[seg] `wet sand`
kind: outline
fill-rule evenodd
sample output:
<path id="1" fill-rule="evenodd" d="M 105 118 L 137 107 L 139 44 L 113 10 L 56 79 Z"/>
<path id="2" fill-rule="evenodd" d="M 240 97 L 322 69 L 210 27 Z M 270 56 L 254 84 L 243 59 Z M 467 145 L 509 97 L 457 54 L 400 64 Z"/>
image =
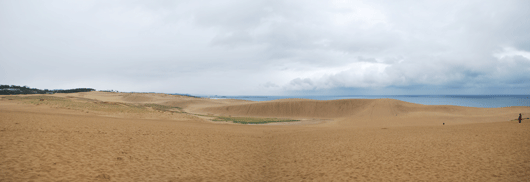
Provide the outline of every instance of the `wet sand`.
<path id="1" fill-rule="evenodd" d="M 515 120 L 520 112 L 524 117 L 530 116 L 530 109 L 526 107 L 487 109 L 450 106 L 425 106 L 388 99 L 368 100 L 315 101 L 298 99 L 262 102 L 255 102 L 232 100 L 212 100 L 160 94 L 131 94 L 93 92 L 72 94 L 55 94 L 59 99 L 55 100 L 48 95 L 41 100 L 36 98 L 22 99 L 7 97 L 0 99 L 0 181 L 333 181 L 530 181 L 530 120 L 523 120 L 522 125 Z M 312 122 L 282 125 L 246 125 L 204 120 L 206 114 L 254 117 L 274 117 L 304 119 Z M 169 110 L 155 110 L 157 106 L 145 104 L 157 104 L 175 107 Z"/>

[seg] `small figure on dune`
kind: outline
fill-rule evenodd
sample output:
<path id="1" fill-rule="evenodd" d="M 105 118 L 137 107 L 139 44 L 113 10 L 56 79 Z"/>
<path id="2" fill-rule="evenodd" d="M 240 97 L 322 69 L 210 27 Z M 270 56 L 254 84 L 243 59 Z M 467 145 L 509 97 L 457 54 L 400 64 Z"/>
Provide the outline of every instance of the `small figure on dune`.
<path id="1" fill-rule="evenodd" d="M 521 123 L 522 117 L 521 112 L 518 119 L 519 121 L 519 123 Z"/>
<path id="2" fill-rule="evenodd" d="M 445 123 L 442 124 L 445 125 Z"/>

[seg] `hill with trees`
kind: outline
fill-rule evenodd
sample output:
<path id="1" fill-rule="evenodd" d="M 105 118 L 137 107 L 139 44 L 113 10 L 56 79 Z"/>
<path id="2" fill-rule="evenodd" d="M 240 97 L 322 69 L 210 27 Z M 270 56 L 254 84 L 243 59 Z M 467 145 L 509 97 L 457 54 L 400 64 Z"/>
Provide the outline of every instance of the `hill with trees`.
<path id="1" fill-rule="evenodd" d="M 43 90 L 35 88 L 31 88 L 27 86 L 7 85 L 0 85 L 0 95 L 7 95 L 28 94 L 46 94 L 63 93 L 67 93 L 86 92 L 95 91 L 95 89 L 91 88 L 85 88 L 65 89 L 67 90 L 61 89 L 57 89 L 51 90 L 45 89 Z"/>

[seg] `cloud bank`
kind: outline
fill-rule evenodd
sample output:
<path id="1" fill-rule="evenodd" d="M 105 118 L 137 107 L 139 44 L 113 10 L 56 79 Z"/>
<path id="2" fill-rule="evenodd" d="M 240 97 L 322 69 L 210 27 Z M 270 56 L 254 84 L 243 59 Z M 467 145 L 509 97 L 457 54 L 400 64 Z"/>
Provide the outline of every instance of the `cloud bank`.
<path id="1" fill-rule="evenodd" d="M 248 95 L 320 94 L 530 94 L 530 44 L 529 1 L 340 1 L 224 1 L 0 1 L 0 78 L 1 84 L 19 84 L 42 88 L 90 87 L 126 91 L 149 91 L 173 93 Z"/>

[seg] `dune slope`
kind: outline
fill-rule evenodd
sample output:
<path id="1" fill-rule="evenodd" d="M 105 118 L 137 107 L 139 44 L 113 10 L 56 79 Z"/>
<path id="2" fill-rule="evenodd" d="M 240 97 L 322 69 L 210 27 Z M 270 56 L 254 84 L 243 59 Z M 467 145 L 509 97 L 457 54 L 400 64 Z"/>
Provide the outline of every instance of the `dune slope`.
<path id="1" fill-rule="evenodd" d="M 415 104 L 392 99 L 350 99 L 321 101 L 317 100 L 297 99 L 285 99 L 265 102 L 257 102 L 206 107 L 198 109 L 197 112 L 224 115 L 254 117 L 274 117 L 297 118 L 315 118 L 334 119 L 344 121 L 358 121 L 359 126 L 365 126 L 368 124 L 381 126 L 388 125 L 395 125 L 395 123 L 400 123 L 406 125 L 438 125 L 444 123 L 460 124 L 467 123 L 488 122 L 510 120 L 519 113 L 528 113 L 528 107 L 494 108 L 478 108 L 455 106 L 444 106 Z"/>
<path id="2" fill-rule="evenodd" d="M 525 117 L 530 115 L 529 107 L 519 107 L 488 109 L 447 106 L 426 106 L 387 99 L 373 100 L 346 100 L 332 101 L 286 100 L 266 102 L 251 102 L 232 100 L 213 100 L 156 94 L 143 94 L 141 98 L 123 101 L 124 93 L 90 93 L 81 94 L 0 97 L 0 181 L 530 181 L 530 120 L 524 120 L 522 124 L 512 120 L 521 112 Z M 201 119 L 193 114 L 164 110 L 164 105 L 179 105 L 191 111 L 201 110 L 218 114 L 238 114 L 250 116 L 285 117 L 311 117 L 334 118 L 329 122 L 311 125 L 256 125 L 222 124 Z"/>
<path id="3" fill-rule="evenodd" d="M 344 100 L 322 101 L 298 99 L 286 99 L 284 100 L 272 101 L 235 105 L 212 107 L 202 109 L 203 112 L 210 112 L 218 114 L 244 116 L 276 117 L 303 117 L 326 118 L 330 118 L 350 116 L 363 110 L 371 104 L 373 104 L 374 100 L 363 99 L 351 100 Z"/>

